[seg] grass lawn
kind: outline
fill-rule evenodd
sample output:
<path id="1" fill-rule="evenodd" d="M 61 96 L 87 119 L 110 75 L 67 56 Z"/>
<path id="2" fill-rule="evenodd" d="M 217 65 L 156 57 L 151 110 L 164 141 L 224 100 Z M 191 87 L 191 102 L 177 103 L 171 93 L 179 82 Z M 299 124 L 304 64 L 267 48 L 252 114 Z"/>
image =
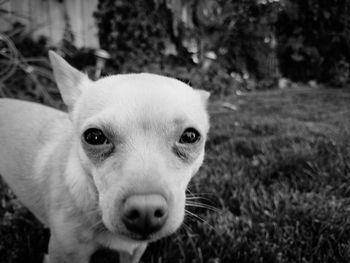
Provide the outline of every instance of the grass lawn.
<path id="1" fill-rule="evenodd" d="M 216 208 L 208 209 L 189 206 L 187 210 L 196 215 L 186 217 L 184 226 L 174 235 L 150 246 L 143 258 L 143 262 L 159 263 L 164 262 L 248 263 L 265 262 L 350 262 L 350 91 L 331 89 L 295 89 L 279 91 L 257 92 L 213 102 L 210 106 L 212 124 L 205 163 L 199 173 L 191 183 L 189 196 L 194 195 L 200 197 L 198 201 Z M 45 241 L 42 228 L 11 196 L 6 187 L 0 185 L 0 262 L 36 262 L 45 246 Z M 106 251 L 95 255 L 93 262 L 105 262 L 104 259 L 116 258 L 112 253 Z M 222 101 L 232 103 L 237 109 L 222 108 Z"/>

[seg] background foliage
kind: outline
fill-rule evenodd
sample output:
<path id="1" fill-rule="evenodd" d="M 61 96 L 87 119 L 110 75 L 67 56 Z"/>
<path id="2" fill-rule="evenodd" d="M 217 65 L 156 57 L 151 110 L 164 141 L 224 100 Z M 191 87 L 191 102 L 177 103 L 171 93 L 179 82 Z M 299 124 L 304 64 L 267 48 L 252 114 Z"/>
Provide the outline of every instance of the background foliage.
<path id="1" fill-rule="evenodd" d="M 305 81 L 305 80 L 314 79 L 324 82 L 330 82 L 336 85 L 340 85 L 349 80 L 350 46 L 350 31 L 349 2 L 345 0 L 332 0 L 328 1 L 310 0 L 289 0 L 280 15 L 276 25 L 279 48 L 279 54 L 281 70 L 285 75 L 293 79 Z"/>
<path id="2" fill-rule="evenodd" d="M 274 86 L 263 80 L 284 76 L 296 81 L 304 81 L 314 80 L 340 86 L 346 84 L 349 79 L 350 47 L 350 20 L 348 15 L 350 11 L 350 4 L 345 0 L 319 1 L 315 0 L 255 1 L 248 0 L 230 1 L 211 0 L 169 1 L 161 0 L 145 1 L 139 0 L 130 2 L 125 0 L 114 1 L 108 0 L 100 0 L 96 15 L 102 47 L 111 52 L 113 57 L 112 66 L 122 71 L 139 71 L 146 70 L 171 72 L 181 78 L 197 84 L 203 84 L 192 71 L 185 73 L 178 70 L 178 66 L 198 69 L 203 74 L 214 71 L 213 75 L 220 75 L 220 79 L 229 79 L 232 72 L 238 73 L 243 78 L 248 76 L 259 84 L 253 88 L 262 88 Z M 208 51 L 215 55 L 215 61 L 208 58 Z M 168 50 L 171 46 L 175 52 L 169 55 Z M 210 82 L 217 82 L 214 78 Z"/>

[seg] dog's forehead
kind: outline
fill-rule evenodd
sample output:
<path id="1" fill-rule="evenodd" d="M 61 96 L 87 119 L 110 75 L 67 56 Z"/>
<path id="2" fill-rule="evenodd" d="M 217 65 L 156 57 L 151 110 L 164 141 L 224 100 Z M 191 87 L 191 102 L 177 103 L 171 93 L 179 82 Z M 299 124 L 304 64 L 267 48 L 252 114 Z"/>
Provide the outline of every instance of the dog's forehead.
<path id="1" fill-rule="evenodd" d="M 191 87 L 180 81 L 170 78 L 152 74 L 136 74 L 118 75 L 105 78 L 93 83 L 83 94 L 83 102 L 85 110 L 83 118 L 85 119 L 102 112 L 109 113 L 107 115 L 115 117 L 126 122 L 134 119 L 143 120 L 147 123 L 152 123 L 146 119 L 169 121 L 175 122 L 175 124 L 180 124 L 189 119 L 203 123 L 206 116 L 205 107 L 199 95 Z"/>
<path id="2" fill-rule="evenodd" d="M 146 103 L 149 98 L 159 102 L 162 100 L 166 101 L 174 97 L 181 98 L 185 101 L 188 96 L 194 95 L 193 89 L 184 83 L 175 79 L 163 76 L 153 74 L 141 73 L 139 74 L 131 74 L 117 75 L 104 78 L 94 83 L 95 84 L 91 87 L 96 90 L 90 92 L 93 97 L 98 96 L 102 97 L 104 101 L 108 101 L 112 103 L 117 100 L 141 100 Z M 99 89 L 99 93 L 95 91 Z"/>

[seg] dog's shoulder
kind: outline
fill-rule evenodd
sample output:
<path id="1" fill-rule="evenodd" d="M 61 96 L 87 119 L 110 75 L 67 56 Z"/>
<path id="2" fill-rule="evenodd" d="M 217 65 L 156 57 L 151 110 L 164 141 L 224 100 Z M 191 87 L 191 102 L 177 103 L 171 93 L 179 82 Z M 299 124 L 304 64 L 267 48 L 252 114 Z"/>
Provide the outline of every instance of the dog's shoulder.
<path id="1" fill-rule="evenodd" d="M 45 114 L 49 117 L 50 117 L 54 115 L 64 115 L 65 113 L 59 110 L 57 110 L 51 107 L 47 106 L 34 102 L 21 100 L 17 99 L 7 98 L 0 98 L 0 114 L 4 115 L 5 114 L 11 114 L 11 115 L 19 112 L 22 114 L 27 112 L 27 114 L 39 113 L 41 118 L 45 118 Z"/>
<path id="2" fill-rule="evenodd" d="M 47 130 L 52 124 L 56 125 L 60 122 L 69 123 L 68 114 L 50 107 L 36 103 L 32 102 L 19 100 L 15 99 L 1 98 L 0 101 L 0 127 L 7 130 L 11 129 L 19 133 L 23 132 L 26 133 L 31 132 L 32 135 L 38 133 L 38 136 L 43 130 Z M 30 138 L 33 139 L 33 136 Z"/>
<path id="3" fill-rule="evenodd" d="M 41 151 L 47 145 L 51 145 L 61 137 L 61 134 L 65 134 L 73 129 L 67 113 L 36 103 L 12 99 L 6 99 L 2 98 L 0 101 L 0 147 L 5 151 L 0 151 L 0 156 L 4 156 L 7 154 L 13 155 L 17 158 L 23 157 L 21 161 L 22 166 L 29 165 L 33 162 L 39 151 Z M 15 153 L 18 153 L 18 157 Z"/>

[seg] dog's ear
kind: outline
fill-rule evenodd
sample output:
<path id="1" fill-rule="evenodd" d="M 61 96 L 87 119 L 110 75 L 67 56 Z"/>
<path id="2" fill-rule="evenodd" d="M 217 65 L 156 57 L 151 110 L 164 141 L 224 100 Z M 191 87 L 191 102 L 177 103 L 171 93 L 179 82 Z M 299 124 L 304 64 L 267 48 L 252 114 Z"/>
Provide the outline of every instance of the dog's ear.
<path id="1" fill-rule="evenodd" d="M 199 95 L 205 107 L 207 106 L 208 100 L 210 96 L 210 93 L 209 92 L 204 90 L 199 90 L 199 89 L 195 91 L 199 94 Z"/>
<path id="2" fill-rule="evenodd" d="M 56 53 L 52 51 L 49 51 L 49 55 L 50 61 L 52 66 L 55 79 L 61 95 L 64 102 L 68 108 L 68 110 L 71 110 L 82 92 L 82 88 L 86 82 L 90 82 L 87 76 L 78 70 L 73 67 L 66 61 L 60 56 Z"/>

